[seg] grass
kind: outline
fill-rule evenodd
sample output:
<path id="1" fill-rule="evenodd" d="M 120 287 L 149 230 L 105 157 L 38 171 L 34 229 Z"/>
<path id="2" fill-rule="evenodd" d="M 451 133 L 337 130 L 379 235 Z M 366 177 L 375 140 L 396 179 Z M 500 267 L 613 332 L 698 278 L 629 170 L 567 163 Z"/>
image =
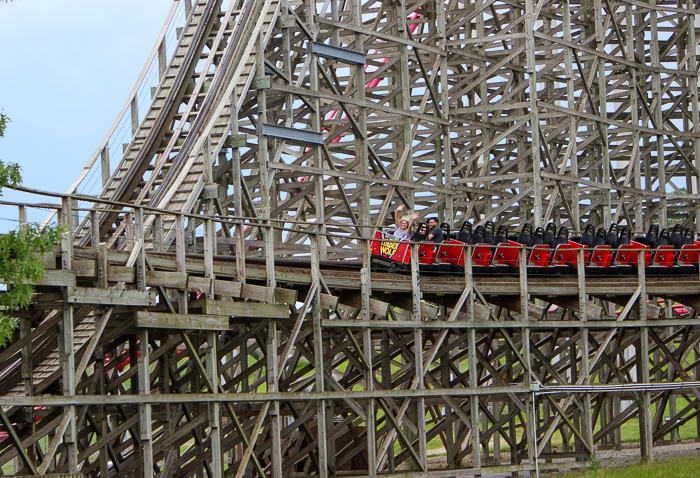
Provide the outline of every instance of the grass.
<path id="1" fill-rule="evenodd" d="M 668 478 L 697 478 L 700 474 L 700 456 L 697 455 L 693 456 L 678 457 L 667 460 L 661 460 L 648 464 L 641 464 L 624 467 L 595 470 L 578 471 L 560 475 L 553 475 L 562 478 Z"/>

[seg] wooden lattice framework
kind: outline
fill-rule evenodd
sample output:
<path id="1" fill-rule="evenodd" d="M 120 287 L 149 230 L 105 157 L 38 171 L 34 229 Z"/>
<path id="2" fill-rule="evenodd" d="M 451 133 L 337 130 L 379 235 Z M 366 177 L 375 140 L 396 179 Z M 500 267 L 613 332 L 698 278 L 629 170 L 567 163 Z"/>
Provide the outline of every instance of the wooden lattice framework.
<path id="1" fill-rule="evenodd" d="M 618 1 L 427 1 L 401 2 L 246 0 L 176 1 L 149 61 L 119 117 L 55 212 L 67 231 L 62 246 L 46 258 L 48 270 L 30 311 L 17 312 L 20 327 L 11 345 L 0 352 L 0 418 L 8 435 L 0 444 L 0 466 L 16 474 L 77 473 L 93 476 L 456 476 L 568 468 L 589 460 L 596 446 L 620 446 L 620 428 L 631 420 L 639 420 L 642 458 L 651 459 L 655 442 L 678 442 L 680 426 L 696 420 L 700 436 L 699 345 L 700 283 L 696 275 L 675 278 L 646 276 L 586 277 L 582 254 L 575 274 L 554 278 L 529 277 L 524 265 L 514 277 L 473 276 L 468 262 L 463 276 L 374 273 L 370 268 L 370 237 L 375 229 L 389 224 L 397 201 L 456 225 L 466 219 L 511 224 L 555 222 L 579 231 L 586 222 L 604 226 L 621 221 L 640 233 L 652 223 L 698 222 L 698 106 L 695 15 L 700 12 L 693 3 Z M 429 458 L 428 444 L 440 442 L 446 451 L 438 458 Z M 128 141 L 113 141 L 124 124 L 131 133 Z M 100 179 L 102 191 L 89 191 L 89 177 Z"/>

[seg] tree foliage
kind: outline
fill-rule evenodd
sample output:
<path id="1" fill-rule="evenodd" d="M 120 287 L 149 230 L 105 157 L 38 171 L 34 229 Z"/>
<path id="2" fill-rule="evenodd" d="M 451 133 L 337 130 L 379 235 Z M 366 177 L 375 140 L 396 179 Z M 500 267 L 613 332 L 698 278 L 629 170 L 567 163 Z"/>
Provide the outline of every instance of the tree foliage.
<path id="1" fill-rule="evenodd" d="M 7 290 L 0 295 L 0 346 L 4 346 L 11 337 L 16 324 L 15 320 L 4 312 L 25 309 L 30 305 L 34 290 L 32 284 L 41 279 L 45 271 L 39 257 L 50 250 L 54 245 L 60 241 L 62 229 L 58 227 L 50 227 L 42 228 L 33 224 L 29 224 L 16 231 L 12 231 L 0 236 L 0 280 L 7 285 Z M 4 187 L 16 187 L 21 184 L 21 168 L 15 163 L 6 163 L 0 160 L 0 196 Z M 10 121 L 4 114 L 0 113 L 0 138 L 4 136 L 7 125 Z"/>
<path id="2" fill-rule="evenodd" d="M 9 311 L 28 308 L 35 290 L 31 284 L 39 281 L 44 274 L 45 270 L 38 257 L 51 250 L 54 244 L 60 241 L 61 236 L 59 228 L 49 227 L 43 230 L 37 225 L 29 225 L 17 231 L 12 231 L 0 236 L 0 277 L 6 284 L 10 284 L 7 291 L 0 296 L 0 304 L 4 310 Z M 4 346 L 11 337 L 16 324 L 12 317 L 2 314 L 0 318 L 0 346 Z"/>

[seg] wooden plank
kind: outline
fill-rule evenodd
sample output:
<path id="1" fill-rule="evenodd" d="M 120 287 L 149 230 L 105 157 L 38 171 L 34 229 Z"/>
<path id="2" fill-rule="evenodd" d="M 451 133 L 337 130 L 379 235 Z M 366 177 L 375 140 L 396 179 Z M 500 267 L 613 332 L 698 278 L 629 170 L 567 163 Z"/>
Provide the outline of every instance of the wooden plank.
<path id="1" fill-rule="evenodd" d="M 38 253 L 33 254 L 36 259 L 40 261 L 45 270 L 52 270 L 56 269 L 56 253 L 52 251 L 48 251 L 42 255 Z"/>
<path id="2" fill-rule="evenodd" d="M 538 298 L 548 302 L 550 302 L 560 307 L 577 311 L 579 310 L 579 301 L 578 297 L 570 296 L 539 296 Z M 595 305 L 590 302 L 586 304 L 586 312 L 587 320 L 601 320 L 603 315 L 603 311 L 601 307 Z"/>
<path id="3" fill-rule="evenodd" d="M 120 282 L 133 283 L 135 274 L 135 267 L 116 266 L 112 265 L 108 265 L 108 272 L 107 276 L 109 282 Z"/>
<path id="4" fill-rule="evenodd" d="M 75 271 L 77 277 L 82 277 L 96 278 L 96 264 L 94 260 L 73 260 L 72 266 L 72 270 Z"/>
<path id="5" fill-rule="evenodd" d="M 235 281 L 228 281 L 216 279 L 214 282 L 214 290 L 215 294 L 233 297 L 240 297 L 242 289 L 242 283 Z"/>
<path id="6" fill-rule="evenodd" d="M 297 301 L 297 291 L 295 290 L 276 287 L 274 290 L 274 302 L 278 303 L 289 304 L 295 304 Z"/>
<path id="7" fill-rule="evenodd" d="M 69 287 L 67 299 L 68 303 L 77 304 L 110 305 L 139 306 L 156 306 L 155 293 L 151 291 L 123 290 L 100 289 L 81 287 Z"/>
<path id="8" fill-rule="evenodd" d="M 339 298 L 335 296 L 322 293 L 320 295 L 321 308 L 334 309 L 338 307 Z"/>
<path id="9" fill-rule="evenodd" d="M 291 316 L 288 305 L 272 304 L 266 304 L 246 302 L 228 302 L 204 299 L 202 303 L 202 309 L 204 314 L 209 315 L 221 315 L 237 317 L 274 318 L 287 319 Z"/>
<path id="10" fill-rule="evenodd" d="M 210 289 L 211 283 L 211 278 L 206 278 L 191 276 L 189 276 L 187 287 L 187 290 L 195 292 L 208 293 Z"/>
<path id="11" fill-rule="evenodd" d="M 241 297 L 252 299 L 264 302 L 270 302 L 290 304 L 295 304 L 297 300 L 297 291 L 289 289 L 279 288 L 272 288 L 247 284 L 242 284 Z"/>
<path id="12" fill-rule="evenodd" d="M 229 322 L 229 316 L 213 315 L 179 314 L 138 311 L 136 314 L 136 321 L 137 327 L 168 329 L 195 330 L 213 330 L 218 331 L 230 329 Z"/>
<path id="13" fill-rule="evenodd" d="M 346 292 L 338 297 L 340 304 L 358 309 L 362 309 L 362 301 L 359 293 L 350 293 Z M 372 315 L 385 316 L 387 315 L 390 304 L 376 299 L 370 298 L 369 301 L 369 310 Z"/>
<path id="14" fill-rule="evenodd" d="M 186 289 L 188 284 L 188 277 L 186 273 L 158 271 L 152 271 L 148 270 L 146 273 L 146 282 L 148 287 L 163 287 L 177 289 Z"/>
<path id="15" fill-rule="evenodd" d="M 76 276 L 75 272 L 66 270 L 47 270 L 42 278 L 38 281 L 36 285 L 45 286 L 71 287 L 76 285 Z"/>
<path id="16" fill-rule="evenodd" d="M 265 302 L 274 302 L 274 289 L 266 287 L 247 284 L 242 285 L 241 297 Z"/>
<path id="17" fill-rule="evenodd" d="M 486 296 L 486 300 L 498 306 L 506 308 L 513 312 L 521 313 L 521 303 L 519 298 L 511 296 L 506 297 L 492 296 Z M 528 308 L 529 316 L 535 320 L 539 319 L 544 311 L 544 308 L 531 303 L 529 303 Z"/>

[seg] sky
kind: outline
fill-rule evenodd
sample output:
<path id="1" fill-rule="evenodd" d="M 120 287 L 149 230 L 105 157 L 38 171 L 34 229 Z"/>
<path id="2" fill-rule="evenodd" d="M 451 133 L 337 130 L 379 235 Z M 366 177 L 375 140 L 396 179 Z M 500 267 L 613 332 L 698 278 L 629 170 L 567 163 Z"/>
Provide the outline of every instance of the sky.
<path id="1" fill-rule="evenodd" d="M 133 87 L 163 26 L 174 0 L 13 0 L 10 4 L 0 0 L 0 110 L 11 119 L 4 138 L 0 139 L 0 161 L 20 163 L 25 186 L 49 191 L 66 192 L 109 129 Z M 55 202 L 35 196 L 31 197 L 5 188 L 2 199 L 8 201 Z M 0 211 L 0 231 L 8 229 L 7 217 L 17 218 L 16 208 L 2 207 Z M 29 220 L 42 220 L 45 212 L 35 212 Z"/>

